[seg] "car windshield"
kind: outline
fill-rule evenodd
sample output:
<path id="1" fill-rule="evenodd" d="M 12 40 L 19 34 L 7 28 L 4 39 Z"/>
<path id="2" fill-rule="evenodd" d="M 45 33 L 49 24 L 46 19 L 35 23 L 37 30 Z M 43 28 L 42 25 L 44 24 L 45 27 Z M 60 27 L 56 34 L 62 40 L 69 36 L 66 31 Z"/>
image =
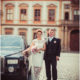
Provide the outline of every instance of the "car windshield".
<path id="1" fill-rule="evenodd" d="M 19 36 L 0 36 L 1 43 L 0 44 L 1 50 L 11 51 L 16 50 L 14 51 L 19 51 L 23 49 L 24 45 L 23 47 L 23 39 Z"/>

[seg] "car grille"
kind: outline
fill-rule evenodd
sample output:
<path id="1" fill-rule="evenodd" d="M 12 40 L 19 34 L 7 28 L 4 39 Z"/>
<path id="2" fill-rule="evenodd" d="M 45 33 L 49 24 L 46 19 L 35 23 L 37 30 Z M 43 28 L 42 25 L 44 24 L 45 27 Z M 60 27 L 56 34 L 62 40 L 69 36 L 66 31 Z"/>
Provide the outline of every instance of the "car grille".
<path id="1" fill-rule="evenodd" d="M 4 69 L 5 65 L 4 67 L 5 64 L 4 57 L 0 57 L 1 59 L 1 73 L 4 73 Z"/>

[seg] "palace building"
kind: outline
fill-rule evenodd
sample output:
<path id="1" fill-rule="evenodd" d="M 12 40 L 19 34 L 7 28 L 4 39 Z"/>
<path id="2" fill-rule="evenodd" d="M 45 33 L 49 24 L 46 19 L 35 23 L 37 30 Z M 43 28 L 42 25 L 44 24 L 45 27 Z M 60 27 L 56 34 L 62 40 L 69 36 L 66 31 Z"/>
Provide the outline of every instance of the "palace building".
<path id="1" fill-rule="evenodd" d="M 45 37 L 45 39 L 48 35 L 48 31 L 51 27 L 52 29 L 55 28 L 56 30 L 56 37 L 61 39 L 61 45 L 62 51 L 79 51 L 79 14 L 80 16 L 79 11 L 79 1 L 77 0 L 1 0 L 1 11 L 0 9 L 1 14 L 0 15 L 2 16 L 1 19 L 1 33 L 2 31 L 1 35 L 20 35 L 24 36 L 28 44 L 30 45 L 31 41 L 35 38 L 35 33 L 36 29 L 41 29 L 43 32 L 43 37 Z"/>

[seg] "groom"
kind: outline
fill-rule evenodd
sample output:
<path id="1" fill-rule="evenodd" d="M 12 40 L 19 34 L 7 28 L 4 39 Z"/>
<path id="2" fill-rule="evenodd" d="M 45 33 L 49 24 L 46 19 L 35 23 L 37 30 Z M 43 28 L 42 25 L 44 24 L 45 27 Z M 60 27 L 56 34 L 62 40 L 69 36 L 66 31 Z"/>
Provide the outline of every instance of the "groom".
<path id="1" fill-rule="evenodd" d="M 46 50 L 44 56 L 45 61 L 46 69 L 47 80 L 51 80 L 51 71 L 52 69 L 52 74 L 53 80 L 57 80 L 57 67 L 56 69 L 57 65 L 57 62 L 59 59 L 61 48 L 60 39 L 55 38 L 55 29 L 51 29 L 49 30 L 49 34 L 48 41 L 46 43 Z M 51 66 L 52 64 L 52 68 L 51 70 Z"/>

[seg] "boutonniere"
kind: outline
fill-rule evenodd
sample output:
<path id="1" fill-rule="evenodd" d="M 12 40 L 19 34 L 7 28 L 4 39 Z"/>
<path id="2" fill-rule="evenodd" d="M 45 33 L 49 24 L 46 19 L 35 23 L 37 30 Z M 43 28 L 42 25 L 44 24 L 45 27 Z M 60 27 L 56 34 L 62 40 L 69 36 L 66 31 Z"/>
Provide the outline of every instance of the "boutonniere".
<path id="1" fill-rule="evenodd" d="M 56 43 L 56 41 L 53 42 Z"/>

